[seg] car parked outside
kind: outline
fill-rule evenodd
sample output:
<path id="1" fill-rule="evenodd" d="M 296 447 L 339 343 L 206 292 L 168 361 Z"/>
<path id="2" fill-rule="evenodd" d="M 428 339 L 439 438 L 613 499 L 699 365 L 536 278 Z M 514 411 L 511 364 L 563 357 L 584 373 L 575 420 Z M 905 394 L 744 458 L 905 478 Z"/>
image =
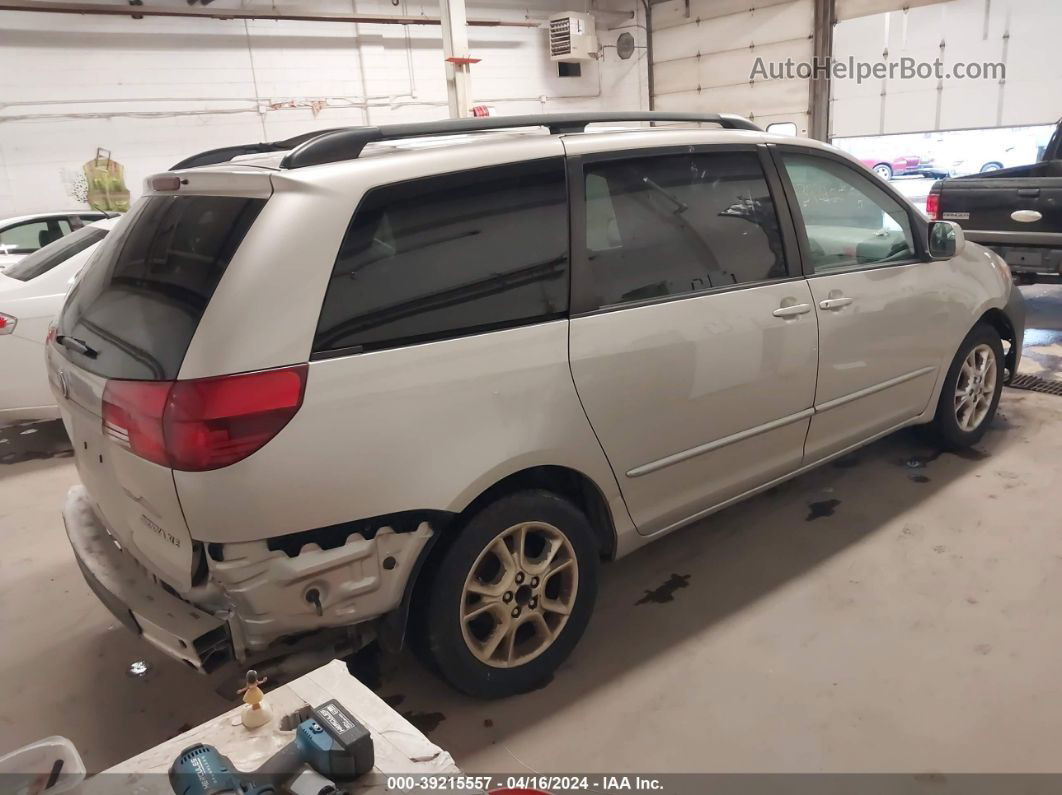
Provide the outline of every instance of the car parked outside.
<path id="1" fill-rule="evenodd" d="M 95 222 L 43 247 L 0 273 L 0 373 L 0 424 L 12 421 L 57 418 L 58 410 L 49 387 L 44 358 L 44 346 L 48 325 L 56 316 L 74 279 L 108 233 L 118 222 L 118 217 Z"/>
<path id="2" fill-rule="evenodd" d="M 140 200 L 73 287 L 46 345 L 49 376 L 84 484 L 70 491 L 63 513 L 68 536 L 89 586 L 127 628 L 197 670 L 210 672 L 233 662 L 267 672 L 289 655 L 332 657 L 376 640 L 389 649 L 408 641 L 456 689 L 487 698 L 540 687 L 573 650 L 591 616 L 601 564 L 907 425 L 930 424 L 946 447 L 966 447 L 981 439 L 1020 357 L 1025 311 L 1004 262 L 946 221 L 930 222 L 892 187 L 828 144 L 767 134 L 739 116 L 662 113 L 604 113 L 476 119 L 331 131 L 286 142 L 232 148 L 190 159 L 193 166 L 151 177 Z M 710 121 L 724 129 L 653 127 L 598 133 L 587 123 Z"/>
<path id="3" fill-rule="evenodd" d="M 1024 145 L 1015 145 L 993 150 L 986 150 L 982 147 L 963 158 L 954 160 L 949 167 L 947 176 L 960 176 L 979 173 L 987 173 L 1013 167 L 1035 163 L 1038 158 L 1037 146 L 1031 142 Z"/>
<path id="4" fill-rule="evenodd" d="M 946 172 L 936 167 L 933 158 L 923 158 L 917 155 L 906 155 L 892 158 L 860 157 L 859 162 L 886 180 L 901 176 L 920 176 L 935 177 L 946 176 Z"/>
<path id="5" fill-rule="evenodd" d="M 24 257 L 86 225 L 106 218 L 115 214 L 91 210 L 73 210 L 64 212 L 41 213 L 0 219 L 0 272 Z"/>

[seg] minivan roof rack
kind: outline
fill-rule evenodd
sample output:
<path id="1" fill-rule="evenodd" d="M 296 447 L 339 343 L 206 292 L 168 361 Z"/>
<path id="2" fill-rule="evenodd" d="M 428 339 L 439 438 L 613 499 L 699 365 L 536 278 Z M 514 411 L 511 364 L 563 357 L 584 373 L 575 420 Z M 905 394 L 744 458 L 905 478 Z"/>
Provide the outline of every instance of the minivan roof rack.
<path id="1" fill-rule="evenodd" d="M 173 165 L 169 170 L 173 171 L 226 162 L 238 156 L 252 154 L 286 151 L 292 150 L 301 144 L 312 139 L 328 133 L 341 131 L 349 128 L 334 128 L 334 129 L 314 131 L 276 142 L 262 142 L 224 147 L 205 151 L 188 157 Z"/>
<path id="2" fill-rule="evenodd" d="M 277 142 L 248 144 L 211 150 L 184 159 L 170 169 L 175 170 L 224 162 L 241 155 L 272 152 L 289 151 L 280 164 L 281 168 L 290 169 L 356 159 L 367 144 L 383 141 L 525 127 L 547 127 L 551 134 L 583 132 L 588 124 L 627 122 L 691 122 L 716 124 L 725 129 L 762 131 L 760 127 L 743 117 L 725 113 L 699 113 L 656 111 L 636 111 L 632 112 L 599 112 L 523 115 L 468 118 L 366 127 L 352 127 L 312 132 Z"/>

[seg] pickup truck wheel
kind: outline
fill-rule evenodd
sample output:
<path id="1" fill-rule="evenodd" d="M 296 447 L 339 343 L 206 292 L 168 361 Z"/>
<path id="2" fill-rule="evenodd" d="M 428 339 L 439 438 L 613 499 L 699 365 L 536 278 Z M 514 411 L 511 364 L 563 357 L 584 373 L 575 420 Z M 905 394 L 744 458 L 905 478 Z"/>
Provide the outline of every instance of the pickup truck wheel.
<path id="1" fill-rule="evenodd" d="M 572 651 L 588 623 L 597 589 L 598 552 L 593 532 L 585 516 L 569 502 L 548 491 L 532 490 L 506 495 L 475 514 L 457 534 L 434 572 L 425 603 L 427 650 L 442 677 L 459 690 L 476 697 L 497 698 L 524 692 L 543 685 Z"/>
<path id="2" fill-rule="evenodd" d="M 893 169 L 889 164 L 883 163 L 878 163 L 873 167 L 873 171 L 883 179 L 887 180 L 891 180 L 893 176 Z"/>
<path id="3" fill-rule="evenodd" d="M 944 381 L 934 423 L 936 433 L 945 447 L 951 449 L 968 447 L 976 443 L 982 438 L 996 411 L 1002 390 L 1004 371 L 1004 355 L 999 334 L 990 325 L 978 324 L 967 336 L 959 348 Z"/>

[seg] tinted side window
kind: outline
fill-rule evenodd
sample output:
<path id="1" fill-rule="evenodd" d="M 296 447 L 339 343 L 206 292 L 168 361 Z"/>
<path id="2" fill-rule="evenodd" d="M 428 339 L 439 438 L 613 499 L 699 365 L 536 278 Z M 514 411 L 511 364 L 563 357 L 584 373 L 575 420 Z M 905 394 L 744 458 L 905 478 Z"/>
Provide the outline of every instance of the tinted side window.
<path id="1" fill-rule="evenodd" d="M 351 348 L 374 349 L 463 334 L 555 317 L 568 311 L 567 208 L 564 160 L 557 158 L 455 173 L 376 188 L 368 192 L 358 207 L 342 243 L 326 293 L 315 340 L 315 351 Z"/>
<path id="2" fill-rule="evenodd" d="M 756 152 L 720 152 L 716 153 L 659 156 L 592 163 L 585 167 L 586 255 L 601 306 L 683 294 L 718 287 L 787 277 L 778 218 Z"/>
<path id="3" fill-rule="evenodd" d="M 810 259 L 816 273 L 851 270 L 909 260 L 916 256 L 908 212 L 870 178 L 849 167 L 826 158 L 783 152 L 783 161 L 797 198 L 808 239 Z"/>
<path id="4" fill-rule="evenodd" d="M 82 368 L 109 378 L 170 380 L 177 377 L 184 355 L 215 290 L 245 236 L 264 205 L 263 199 L 198 195 L 150 196 L 140 200 L 131 212 L 134 216 L 106 237 L 70 293 L 59 318 L 59 332 L 82 340 L 99 353 L 94 359 L 66 351 Z"/>
<path id="5" fill-rule="evenodd" d="M 33 253 L 5 270 L 4 274 L 11 278 L 27 281 L 45 273 L 103 239 L 107 234 L 107 230 L 96 227 L 84 227 L 58 241 Z"/>

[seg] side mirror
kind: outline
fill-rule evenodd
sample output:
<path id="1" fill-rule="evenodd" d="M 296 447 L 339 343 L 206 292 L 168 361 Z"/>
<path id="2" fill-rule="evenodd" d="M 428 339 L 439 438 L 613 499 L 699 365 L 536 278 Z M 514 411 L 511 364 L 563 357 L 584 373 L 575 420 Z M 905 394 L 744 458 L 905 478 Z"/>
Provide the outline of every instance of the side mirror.
<path id="1" fill-rule="evenodd" d="M 796 124 L 792 122 L 774 122 L 766 126 L 766 133 L 789 136 L 796 136 L 799 132 Z"/>
<path id="2" fill-rule="evenodd" d="M 962 228 L 953 221 L 930 221 L 929 228 L 929 254 L 933 260 L 945 260 L 958 256 L 963 252 L 965 245 L 965 238 Z"/>

